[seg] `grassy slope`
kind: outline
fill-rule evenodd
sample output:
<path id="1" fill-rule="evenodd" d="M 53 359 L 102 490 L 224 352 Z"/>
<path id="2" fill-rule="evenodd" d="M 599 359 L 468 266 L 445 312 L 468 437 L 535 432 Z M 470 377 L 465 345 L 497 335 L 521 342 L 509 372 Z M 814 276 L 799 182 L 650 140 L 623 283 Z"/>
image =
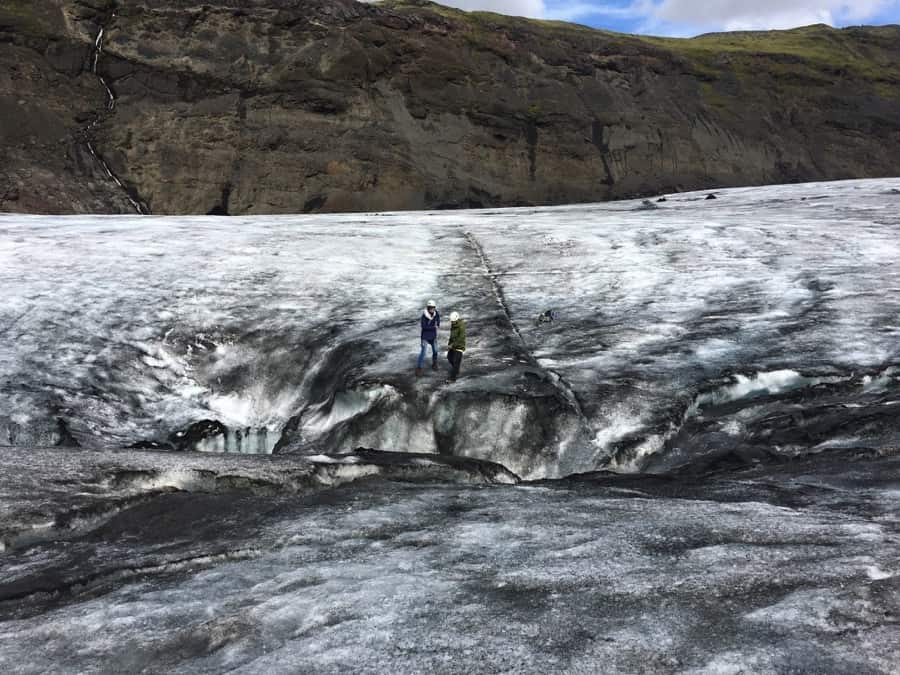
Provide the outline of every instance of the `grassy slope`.
<path id="1" fill-rule="evenodd" d="M 900 26 L 836 29 L 819 25 L 784 31 L 744 32 L 709 34 L 687 39 L 648 37 L 610 32 L 564 22 L 535 20 L 483 12 L 465 12 L 423 0 L 382 0 L 379 5 L 397 12 L 446 20 L 472 45 L 493 51 L 512 60 L 517 58 L 502 32 L 541 42 L 550 60 L 578 60 L 590 55 L 628 54 L 678 63 L 686 71 L 709 83 L 726 76 L 741 80 L 766 75 L 785 83 L 826 85 L 836 77 L 849 77 L 872 86 L 884 97 L 900 99 Z M 60 13 L 38 8 L 33 0 L 3 0 L 0 4 L 0 28 L 22 37 L 58 37 L 62 28 Z M 96 0 L 91 4 L 102 9 L 110 0 Z"/>
<path id="2" fill-rule="evenodd" d="M 873 84 L 880 95 L 895 98 L 900 94 L 900 65 L 896 57 L 900 43 L 900 27 L 834 29 L 824 25 L 815 25 L 786 31 L 746 32 L 711 34 L 688 39 L 643 38 L 648 41 L 682 55 L 703 68 L 721 70 L 725 65 L 739 77 L 751 77 L 766 74 L 783 81 L 795 80 L 799 84 L 806 82 L 827 85 L 834 77 L 848 77 L 857 82 Z"/>
<path id="3" fill-rule="evenodd" d="M 497 29 L 511 30 L 550 42 L 562 42 L 574 52 L 578 50 L 633 53 L 636 49 L 647 56 L 682 62 L 686 70 L 709 84 L 725 75 L 744 79 L 768 75 L 786 85 L 828 84 L 836 77 L 848 77 L 874 87 L 879 95 L 890 98 L 900 98 L 900 26 L 839 28 L 817 25 L 783 31 L 742 32 L 707 34 L 692 38 L 664 38 L 616 33 L 563 22 L 535 20 L 483 12 L 465 12 L 421 0 L 383 0 L 380 5 L 401 13 L 431 14 L 449 20 L 465 31 L 467 40 L 481 43 L 489 49 L 497 40 Z M 715 96 L 708 85 L 705 89 Z"/>

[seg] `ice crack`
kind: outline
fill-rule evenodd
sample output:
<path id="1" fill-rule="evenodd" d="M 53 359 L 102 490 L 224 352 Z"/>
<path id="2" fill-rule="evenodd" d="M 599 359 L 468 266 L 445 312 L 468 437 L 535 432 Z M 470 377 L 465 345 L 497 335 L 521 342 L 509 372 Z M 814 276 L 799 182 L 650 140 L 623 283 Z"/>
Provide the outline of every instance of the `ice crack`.
<path id="1" fill-rule="evenodd" d="M 534 356 L 524 336 L 513 318 L 510 308 L 506 300 L 503 288 L 498 280 L 499 276 L 494 270 L 482 246 L 476 237 L 470 231 L 465 231 L 464 235 L 468 243 L 478 256 L 485 277 L 490 284 L 498 306 L 502 312 L 508 325 L 520 344 L 522 350 L 521 354 L 525 357 L 531 366 L 545 374 L 548 380 L 559 393 L 578 418 L 583 428 L 593 437 L 596 432 L 585 413 L 576 393 L 564 377 L 554 370 L 546 367 Z"/>

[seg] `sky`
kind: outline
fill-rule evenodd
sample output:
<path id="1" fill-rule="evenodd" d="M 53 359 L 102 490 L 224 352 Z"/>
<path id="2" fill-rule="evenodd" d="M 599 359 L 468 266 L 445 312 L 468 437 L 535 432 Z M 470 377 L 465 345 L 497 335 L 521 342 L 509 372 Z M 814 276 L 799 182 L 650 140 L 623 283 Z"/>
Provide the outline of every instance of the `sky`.
<path id="1" fill-rule="evenodd" d="M 690 36 L 706 32 L 738 30 L 782 29 L 819 23 L 840 27 L 850 25 L 900 23 L 900 0 L 436 0 L 441 4 L 468 10 L 482 10 L 527 17 L 564 20 L 621 32 L 674 36 Z"/>

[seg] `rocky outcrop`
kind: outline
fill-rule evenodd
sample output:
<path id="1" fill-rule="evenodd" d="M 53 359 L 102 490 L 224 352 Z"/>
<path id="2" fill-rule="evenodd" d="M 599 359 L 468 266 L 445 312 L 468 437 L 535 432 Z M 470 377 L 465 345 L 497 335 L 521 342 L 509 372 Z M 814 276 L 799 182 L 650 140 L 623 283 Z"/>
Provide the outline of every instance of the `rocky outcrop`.
<path id="1" fill-rule="evenodd" d="M 271 213 L 461 207 L 592 201 L 685 189 L 900 174 L 900 27 L 837 29 L 819 26 L 784 32 L 711 35 L 688 40 L 644 38 L 488 14 L 467 14 L 417 0 L 365 5 L 348 0 L 158 1 L 48 0 L 38 9 L 28 0 L 6 0 L 0 10 L 0 147 L 6 160 L 0 174 L 0 210 L 32 212 L 134 212 L 137 206 L 156 213 Z"/>

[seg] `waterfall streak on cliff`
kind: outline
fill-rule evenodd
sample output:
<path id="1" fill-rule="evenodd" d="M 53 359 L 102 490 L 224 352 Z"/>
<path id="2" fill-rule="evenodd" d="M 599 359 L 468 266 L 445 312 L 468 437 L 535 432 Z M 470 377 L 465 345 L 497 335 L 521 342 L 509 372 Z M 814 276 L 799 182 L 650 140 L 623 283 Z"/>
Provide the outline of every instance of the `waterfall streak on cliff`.
<path id="1" fill-rule="evenodd" d="M 92 73 L 96 74 L 100 54 L 102 50 L 102 42 L 105 29 L 101 27 L 101 28 L 95 40 L 94 45 L 94 50 L 92 62 Z"/>
<path id="2" fill-rule="evenodd" d="M 101 27 L 95 40 L 92 58 L 92 67 L 91 71 L 97 78 L 106 91 L 107 96 L 106 109 L 107 113 L 114 112 L 117 98 L 105 78 L 98 73 L 98 62 L 103 50 L 103 40 L 105 32 L 105 27 Z M 147 212 L 144 206 L 131 196 L 130 192 L 123 183 L 112 171 L 108 164 L 98 153 L 91 142 L 87 140 L 86 145 L 88 150 L 107 175 L 120 189 L 124 191 L 127 199 L 138 214 L 143 214 Z M 100 118 L 96 118 L 85 130 L 85 134 L 89 135 L 100 122 Z M 114 13 L 111 18 L 116 18 Z"/>
<path id="3" fill-rule="evenodd" d="M 126 192 L 126 197 L 139 214 L 143 214 L 144 212 L 140 204 L 130 196 L 121 180 L 114 174 L 104 159 L 98 154 L 93 146 L 91 142 L 87 142 L 86 146 L 91 155 L 98 163 L 110 179 L 119 187 Z"/>

